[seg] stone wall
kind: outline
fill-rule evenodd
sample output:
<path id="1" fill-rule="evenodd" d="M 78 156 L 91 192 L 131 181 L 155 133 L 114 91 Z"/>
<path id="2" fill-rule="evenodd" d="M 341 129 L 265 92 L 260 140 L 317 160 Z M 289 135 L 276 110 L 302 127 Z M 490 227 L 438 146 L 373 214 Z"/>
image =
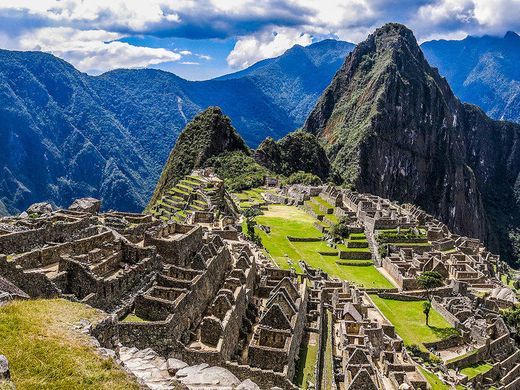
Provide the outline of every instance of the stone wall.
<path id="1" fill-rule="evenodd" d="M 389 299 L 401 301 L 420 301 L 424 299 L 425 298 L 421 297 L 410 295 L 398 293 L 388 293 L 384 292 L 386 293 L 378 293 L 377 295 L 381 298 L 385 299 Z"/>
<path id="2" fill-rule="evenodd" d="M 60 270 L 66 273 L 65 292 L 73 294 L 84 302 L 92 306 L 106 310 L 121 301 L 125 294 L 129 291 L 137 289 L 148 282 L 149 278 L 153 276 L 153 272 L 159 271 L 160 263 L 153 251 L 150 256 L 140 260 L 136 263 L 132 264 L 121 270 L 114 276 L 106 279 L 97 275 L 85 264 L 79 261 L 69 257 L 62 258 L 60 262 Z"/>
<path id="3" fill-rule="evenodd" d="M 0 255 L 0 275 L 15 285 L 21 288 L 32 298 L 53 298 L 61 295 L 61 291 L 58 286 L 41 273 L 30 272 L 24 272 L 24 270 L 13 261 L 8 261 L 6 255 Z"/>
<path id="4" fill-rule="evenodd" d="M 307 307 L 309 292 L 304 283 L 303 282 L 302 287 L 303 291 L 302 298 L 297 315 L 296 325 L 295 326 L 292 337 L 291 344 L 288 354 L 288 364 L 287 377 L 292 380 L 294 376 L 295 370 L 296 362 L 298 358 L 302 339 L 306 323 L 307 313 Z"/>
<path id="5" fill-rule="evenodd" d="M 109 231 L 105 231 L 100 233 L 97 231 L 95 235 L 69 242 L 30 251 L 15 257 L 14 259 L 22 268 L 27 269 L 43 267 L 58 262 L 61 256 L 66 255 L 76 255 L 89 252 L 89 251 L 98 247 L 108 240 L 113 238 L 113 233 Z"/>
<path id="6" fill-rule="evenodd" d="M 201 225 L 187 225 L 171 223 L 145 233 L 144 246 L 156 246 L 157 252 L 162 258 L 164 262 L 184 266 L 186 261 L 189 256 L 198 251 L 203 240 L 203 231 Z"/>
<path id="7" fill-rule="evenodd" d="M 384 258 L 382 262 L 383 267 L 389 274 L 394 280 L 402 290 L 415 290 L 419 288 L 416 279 L 411 277 L 405 277 L 400 271 L 399 267 L 390 260 L 388 258 Z"/>
<path id="8" fill-rule="evenodd" d="M 464 345 L 464 341 L 462 337 L 458 335 L 452 335 L 452 336 L 446 339 L 428 343 L 423 343 L 424 346 L 429 349 L 442 350 L 459 346 Z"/>
<path id="9" fill-rule="evenodd" d="M 357 260 L 371 260 L 372 258 L 372 253 L 369 251 L 364 251 L 366 252 L 360 251 L 344 251 L 340 250 L 339 255 L 340 259 Z"/>
<path id="10" fill-rule="evenodd" d="M 287 236 L 287 239 L 292 242 L 317 242 L 322 241 L 322 238 L 320 237 L 297 237 Z"/>
<path id="11" fill-rule="evenodd" d="M 448 321 L 453 327 L 458 328 L 461 326 L 460 322 L 455 315 L 454 315 L 448 310 L 439 302 L 434 298 L 432 301 L 432 307 Z"/>
<path id="12" fill-rule="evenodd" d="M 223 239 L 227 240 L 238 241 L 238 237 L 239 233 L 237 230 L 231 229 L 227 229 L 225 230 L 212 230 L 211 233 L 219 236 Z"/>
<path id="13" fill-rule="evenodd" d="M 80 220 L 71 222 L 58 221 L 54 223 L 48 223 L 44 227 L 33 230 L 12 233 L 0 236 L 0 254 L 23 253 L 31 250 L 37 247 L 43 247 L 47 242 L 61 243 L 66 242 L 79 231 L 88 227 L 93 221 L 89 218 L 85 218 Z"/>
<path id="14" fill-rule="evenodd" d="M 501 356 L 505 354 L 511 354 L 514 349 L 514 344 L 508 333 L 480 348 L 473 353 L 469 355 L 454 361 L 450 361 L 445 365 L 449 368 L 462 368 L 474 365 L 487 360 L 493 359 L 497 356 Z"/>
<path id="15" fill-rule="evenodd" d="M 124 345 L 141 349 L 150 347 L 162 354 L 175 353 L 179 351 L 179 345 L 176 341 L 180 339 L 182 335 L 186 334 L 200 322 L 207 307 L 215 297 L 217 292 L 220 288 L 220 284 L 214 281 L 222 281 L 226 273 L 231 267 L 232 259 L 227 247 L 219 247 L 217 254 L 208 262 L 207 267 L 203 275 L 195 280 L 189 292 L 178 304 L 174 312 L 164 321 L 141 323 L 128 323 L 122 322 L 118 323 L 120 338 Z"/>

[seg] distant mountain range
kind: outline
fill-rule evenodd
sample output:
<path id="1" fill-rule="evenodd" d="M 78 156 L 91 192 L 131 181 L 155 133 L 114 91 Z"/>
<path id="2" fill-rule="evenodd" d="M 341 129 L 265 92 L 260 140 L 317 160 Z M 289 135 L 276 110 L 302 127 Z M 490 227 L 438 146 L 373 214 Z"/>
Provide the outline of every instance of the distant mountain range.
<path id="1" fill-rule="evenodd" d="M 520 36 L 513 32 L 508 32 L 503 38 L 490 36 L 478 37 L 471 37 L 458 41 L 439 40 L 423 43 L 421 47 L 430 64 L 438 68 L 441 74 L 446 77 L 455 94 L 463 101 L 478 105 L 490 116 L 495 119 L 515 121 L 520 123 Z"/>
<path id="2" fill-rule="evenodd" d="M 255 147 L 268 136 L 278 139 L 302 125 L 319 97 L 355 45 L 346 42 L 326 40 L 306 47 L 295 46 L 279 57 L 262 61 L 244 70 L 212 80 L 197 82 L 187 81 L 170 73 L 151 69 L 113 71 L 94 77 L 82 73 L 64 61 L 46 53 L 0 51 L 0 214 L 20 212 L 33 202 L 48 200 L 60 206 L 67 206 L 75 197 L 90 196 L 102 198 L 105 209 L 115 208 L 130 211 L 141 211 L 149 200 L 167 157 L 181 130 L 197 113 L 210 106 L 220 106 L 249 146 Z M 433 41 L 422 45 L 427 58 L 453 85 L 453 90 L 462 100 L 481 105 L 491 117 L 519 121 L 518 96 L 519 71 L 516 65 L 520 51 L 518 35 L 509 32 L 504 38 L 468 38 L 462 41 Z"/>
<path id="3" fill-rule="evenodd" d="M 78 196 L 94 196 L 102 199 L 105 209 L 140 211 L 147 204 L 165 161 L 181 130 L 195 114 L 209 106 L 220 106 L 250 146 L 255 146 L 268 136 L 278 139 L 302 124 L 319 96 L 354 45 L 346 42 L 326 40 L 306 47 L 295 46 L 280 57 L 263 61 L 243 71 L 214 80 L 195 82 L 184 80 L 170 73 L 157 70 L 116 70 L 94 77 L 82 73 L 61 59 L 41 52 L 16 52 L 0 50 L 0 190 L 0 214 L 20 212 L 33 202 L 47 200 L 64 207 Z"/>

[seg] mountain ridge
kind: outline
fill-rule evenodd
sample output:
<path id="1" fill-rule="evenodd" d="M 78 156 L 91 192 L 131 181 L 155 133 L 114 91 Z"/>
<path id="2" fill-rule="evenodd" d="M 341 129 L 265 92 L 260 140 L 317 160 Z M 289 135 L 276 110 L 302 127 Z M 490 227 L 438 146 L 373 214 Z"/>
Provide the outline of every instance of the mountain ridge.
<path id="1" fill-rule="evenodd" d="M 340 48 L 346 45 L 339 43 L 340 53 L 331 59 L 329 53 L 323 53 L 324 59 L 319 68 L 305 62 L 309 68 L 304 77 L 314 77 L 318 68 L 320 72 L 319 82 L 324 85 L 313 84 L 309 87 L 296 75 L 280 73 L 224 80 L 212 80 L 201 82 L 187 81 L 171 73 L 152 69 L 114 70 L 95 77 L 77 71 L 71 64 L 48 53 L 30 52 L 0 51 L 0 119 L 0 166 L 3 172 L 0 182 L 0 199 L 2 212 L 18 213 L 36 201 L 50 201 L 57 205 L 66 206 L 76 197 L 91 196 L 103 199 L 104 207 L 138 212 L 145 207 L 170 151 L 181 129 L 198 113 L 210 106 L 218 105 L 232 118 L 234 123 L 249 144 L 255 146 L 268 136 L 280 138 L 301 125 L 321 91 L 332 77 L 345 54 Z M 263 81 L 267 76 L 285 80 L 285 84 Z M 283 95 L 283 99 L 273 98 L 275 89 Z"/>
<path id="2" fill-rule="evenodd" d="M 499 249 L 505 258 L 513 258 L 513 241 L 500 239 L 514 233 L 520 220 L 519 194 L 511 183 L 520 183 L 520 126 L 509 122 L 497 122 L 487 117 L 478 107 L 460 102 L 452 92 L 446 80 L 428 64 L 411 31 L 400 24 L 387 24 L 372 34 L 350 54 L 320 99 L 302 129 L 317 135 L 323 142 L 332 165 L 347 183 L 359 190 L 395 200 L 417 204 L 441 219 L 457 232 L 484 239 L 494 249 Z"/>
<path id="3" fill-rule="evenodd" d="M 520 71 L 517 66 L 520 59 L 520 36 L 514 32 L 510 31 L 501 37 L 487 35 L 480 37 L 469 36 L 462 40 L 439 40 L 422 43 L 421 47 L 431 64 L 439 69 L 442 75 L 446 77 L 455 93 L 461 100 L 478 105 L 490 116 L 495 119 L 508 120 L 520 123 Z"/>

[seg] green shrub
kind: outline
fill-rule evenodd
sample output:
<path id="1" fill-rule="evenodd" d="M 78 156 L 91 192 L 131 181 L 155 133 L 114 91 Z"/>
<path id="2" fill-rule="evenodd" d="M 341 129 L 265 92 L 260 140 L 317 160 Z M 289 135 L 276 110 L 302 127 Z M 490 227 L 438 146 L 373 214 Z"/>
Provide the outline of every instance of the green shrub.
<path id="1" fill-rule="evenodd" d="M 349 230 L 348 226 L 349 222 L 350 222 L 348 217 L 344 216 L 342 216 L 337 224 L 332 225 L 330 229 L 329 228 L 329 233 L 330 237 L 337 241 L 338 240 L 340 240 L 349 236 Z"/>
<path id="2" fill-rule="evenodd" d="M 215 169 L 215 173 L 224 181 L 228 189 L 232 192 L 239 192 L 264 185 L 264 177 L 270 175 L 268 170 L 257 163 L 252 157 L 247 155 L 240 151 L 228 153 L 208 159 L 204 165 Z"/>
<path id="3" fill-rule="evenodd" d="M 311 173 L 300 171 L 292 174 L 287 178 L 283 182 L 283 184 L 288 185 L 293 184 L 316 185 L 321 185 L 322 183 L 321 179 L 317 176 Z"/>

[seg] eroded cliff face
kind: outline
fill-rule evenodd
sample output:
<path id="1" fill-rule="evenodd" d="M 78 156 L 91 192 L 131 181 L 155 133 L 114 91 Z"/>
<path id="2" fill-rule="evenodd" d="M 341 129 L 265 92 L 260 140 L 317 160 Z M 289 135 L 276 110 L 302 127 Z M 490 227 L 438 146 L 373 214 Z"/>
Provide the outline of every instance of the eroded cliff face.
<path id="1" fill-rule="evenodd" d="M 400 24 L 387 24 L 371 35 L 350 54 L 317 104 L 304 126 L 304 130 L 317 134 L 324 144 L 333 167 L 340 173 L 343 179 L 359 191 L 372 193 L 400 201 L 418 204 L 447 223 L 455 232 L 484 239 L 492 249 L 499 250 L 507 258 L 512 256 L 513 248 L 507 234 L 520 225 L 519 205 L 514 193 L 520 166 L 518 141 L 520 126 L 491 120 L 479 108 L 463 104 L 455 97 L 446 81 L 427 63 L 411 31 Z"/>

